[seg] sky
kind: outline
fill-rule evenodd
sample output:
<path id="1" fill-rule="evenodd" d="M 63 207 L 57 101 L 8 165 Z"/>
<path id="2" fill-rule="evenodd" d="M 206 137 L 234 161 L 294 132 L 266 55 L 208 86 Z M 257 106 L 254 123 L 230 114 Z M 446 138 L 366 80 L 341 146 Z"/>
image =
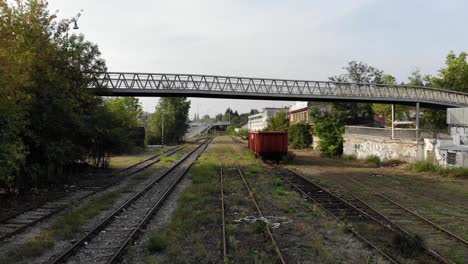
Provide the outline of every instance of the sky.
<path id="1" fill-rule="evenodd" d="M 74 32 L 84 34 L 86 39 L 98 45 L 110 71 L 169 73 L 190 73 L 258 77 L 285 78 L 315 80 L 328 80 L 328 77 L 344 73 L 343 68 L 350 60 L 362 61 L 396 77 L 398 82 L 406 81 L 411 72 L 419 70 L 424 74 L 435 75 L 444 64 L 446 55 L 451 51 L 457 52 L 468 51 L 468 29 L 465 24 L 468 11 L 468 1 L 400 0 L 385 1 L 381 0 L 334 0 L 326 1 L 312 0 L 306 1 L 282 0 L 169 0 L 165 1 L 151 0 L 128 1 L 124 0 L 49 0 L 50 11 L 58 10 L 58 18 L 70 18 L 82 11 L 78 23 L 79 29 Z M 229 107 L 240 112 L 247 112 L 253 108 L 289 106 L 292 102 L 189 98 L 192 103 L 190 118 L 194 113 L 216 115 Z M 140 98 L 144 111 L 153 112 L 159 98 Z"/>

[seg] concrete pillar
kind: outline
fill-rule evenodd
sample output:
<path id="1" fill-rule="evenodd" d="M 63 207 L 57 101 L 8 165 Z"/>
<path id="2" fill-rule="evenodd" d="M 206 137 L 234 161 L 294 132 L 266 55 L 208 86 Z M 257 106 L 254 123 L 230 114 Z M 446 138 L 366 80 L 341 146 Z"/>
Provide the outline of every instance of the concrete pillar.
<path id="1" fill-rule="evenodd" d="M 418 101 L 416 104 L 416 129 L 420 130 L 418 129 L 420 129 L 420 104 Z"/>
<path id="2" fill-rule="evenodd" d="M 394 131 L 395 125 L 394 127 L 395 117 L 395 104 L 392 104 L 391 107 L 391 138 L 394 139 Z"/>
<path id="3" fill-rule="evenodd" d="M 416 140 L 419 140 L 420 134 L 420 104 L 418 101 L 416 104 Z"/>

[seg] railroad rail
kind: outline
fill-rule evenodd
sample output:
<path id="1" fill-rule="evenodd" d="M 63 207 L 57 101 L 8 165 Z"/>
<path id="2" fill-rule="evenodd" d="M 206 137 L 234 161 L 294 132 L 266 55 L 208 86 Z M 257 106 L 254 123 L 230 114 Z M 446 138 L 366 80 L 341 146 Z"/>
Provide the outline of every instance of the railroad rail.
<path id="1" fill-rule="evenodd" d="M 248 192 L 252 202 L 253 203 L 258 214 L 261 219 L 266 219 L 263 214 L 248 183 L 245 178 L 243 173 L 236 161 L 235 166 Z M 281 251 L 275 238 L 270 228 L 267 223 L 266 228 L 266 230 L 276 252 L 279 260 L 282 264 L 286 264 L 286 262 L 282 252 Z"/>
<path id="2" fill-rule="evenodd" d="M 372 207 L 362 201 L 359 203 L 355 202 L 351 203 L 329 191 L 316 183 L 311 181 L 300 174 L 296 170 L 287 169 L 286 172 L 279 175 L 294 189 L 304 196 L 304 198 L 315 203 L 330 215 L 345 226 L 351 232 L 362 241 L 375 250 L 392 263 L 403 263 L 407 259 L 400 255 L 400 250 L 394 245 L 393 238 L 397 236 L 403 237 L 409 241 L 413 241 L 416 239 L 411 234 L 394 223 L 384 216 L 372 209 Z M 414 257 L 423 258 L 423 263 L 453 263 L 433 250 L 421 245 L 421 250 L 420 255 Z M 369 228 L 365 234 L 359 230 L 358 226 L 363 223 L 367 224 L 374 225 L 374 228 Z M 390 234 L 384 236 L 383 233 Z"/>
<path id="3" fill-rule="evenodd" d="M 416 221 L 423 224 L 424 226 L 423 232 L 419 231 L 420 235 L 428 239 L 430 244 L 437 243 L 437 245 L 431 247 L 438 248 L 438 255 L 444 255 L 445 260 L 450 260 L 457 257 L 462 258 L 464 262 L 468 262 L 468 242 L 460 236 L 449 230 L 437 224 L 411 209 L 397 202 L 367 185 L 354 179 L 355 178 L 350 177 L 351 182 L 352 182 L 363 188 L 359 189 L 361 193 L 367 190 L 372 195 L 372 199 L 381 199 L 385 204 L 385 210 L 387 213 L 389 221 L 395 222 L 405 220 L 406 225 L 412 221 Z M 398 219 L 390 220 L 394 215 L 398 215 Z M 362 199 L 348 191 L 352 195 L 363 202 Z M 420 231 L 422 230 L 422 226 L 418 225 Z M 454 263 L 457 260 L 453 260 Z"/>
<path id="4" fill-rule="evenodd" d="M 227 253 L 227 249 L 226 228 L 226 221 L 225 212 L 224 191 L 224 174 L 223 165 L 221 161 L 219 162 L 220 172 L 220 194 L 221 206 L 222 226 L 222 232 L 223 252 L 223 260 L 225 264 L 229 263 Z"/>
<path id="5" fill-rule="evenodd" d="M 421 104 L 432 107 L 468 107 L 468 94 L 451 90 L 447 90 L 418 86 L 396 85 L 385 85 L 366 83 L 347 83 L 328 81 L 296 80 L 227 76 L 188 74 L 148 73 L 116 72 L 95 72 L 89 74 L 90 82 L 86 88 L 98 95 L 109 96 L 151 96 L 155 97 L 168 96 L 174 96 L 220 98 L 233 98 L 248 99 L 304 101 L 347 101 L 380 103 Z"/>
<path id="6" fill-rule="evenodd" d="M 71 246 L 65 250 L 62 254 L 51 261 L 53 264 L 66 262 L 77 263 L 114 263 L 118 262 L 125 252 L 127 247 L 138 235 L 140 230 L 143 228 L 162 205 L 178 183 L 190 168 L 193 162 L 197 159 L 210 143 L 212 139 L 206 139 L 205 141 L 174 164 L 162 174 L 148 184 L 120 206 Z"/>
<path id="7" fill-rule="evenodd" d="M 160 156 L 163 155 L 170 156 L 185 147 L 183 146 L 179 146 L 164 153 L 153 156 L 147 159 L 113 173 L 110 175 L 119 176 L 119 180 L 110 183 L 100 187 L 94 188 L 85 188 L 77 190 L 72 194 L 58 199 L 54 201 L 50 201 L 35 208 L 29 208 L 4 218 L 0 223 L 0 242 L 19 233 L 32 226 L 70 207 L 70 204 L 82 201 L 87 198 L 99 192 L 118 184 L 129 176 L 133 175 L 147 168 L 160 161 Z"/>

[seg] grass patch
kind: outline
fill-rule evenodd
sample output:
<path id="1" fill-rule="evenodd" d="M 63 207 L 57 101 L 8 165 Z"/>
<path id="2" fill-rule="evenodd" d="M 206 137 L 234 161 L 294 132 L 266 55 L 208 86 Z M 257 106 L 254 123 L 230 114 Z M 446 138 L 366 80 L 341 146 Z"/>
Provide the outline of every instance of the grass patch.
<path id="1" fill-rule="evenodd" d="M 162 233 L 154 230 L 150 232 L 148 239 L 147 245 L 146 245 L 148 250 L 152 253 L 157 252 L 164 250 L 167 246 L 167 242 L 166 244 L 167 239 L 164 235 L 163 233 Z"/>
<path id="2" fill-rule="evenodd" d="M 120 196 L 121 190 L 116 190 L 118 191 L 111 192 L 101 197 L 96 200 L 91 202 L 84 206 L 71 211 L 66 214 L 62 217 L 53 222 L 49 230 L 48 230 L 55 238 L 62 239 L 68 239 L 73 237 L 77 233 L 81 231 L 81 227 L 91 219 L 97 215 L 103 210 L 107 209 L 113 206 L 119 196 Z"/>
<path id="3" fill-rule="evenodd" d="M 353 155 L 342 155 L 341 158 L 342 160 L 347 161 L 353 161 L 357 159 L 356 155 L 352 154 Z"/>
<path id="4" fill-rule="evenodd" d="M 412 170 L 416 172 L 433 172 L 437 173 L 442 176 L 447 177 L 449 177 L 468 178 L 468 168 L 445 168 L 431 161 L 423 160 L 425 161 L 418 161 L 412 166 Z"/>
<path id="5" fill-rule="evenodd" d="M 380 167 L 381 163 L 381 161 L 379 157 L 375 155 L 368 155 L 366 159 L 366 163 L 374 167 Z"/>
<path id="6" fill-rule="evenodd" d="M 45 232 L 39 234 L 24 244 L 19 247 L 15 250 L 11 252 L 9 252 L 7 258 L 5 259 L 6 263 L 12 263 L 20 261 L 24 259 L 30 258 L 37 257 L 41 256 L 46 250 L 50 249 L 54 246 L 54 242 L 49 233 Z"/>
<path id="7" fill-rule="evenodd" d="M 83 206 L 66 213 L 66 214 L 53 222 L 50 227 L 43 230 L 37 235 L 16 249 L 8 253 L 8 259 L 6 259 L 6 263 L 12 263 L 24 259 L 38 257 L 42 255 L 46 251 L 50 249 L 54 246 L 54 239 L 62 240 L 71 238 L 79 232 L 84 224 L 97 215 L 103 210 L 107 209 L 113 206 L 122 191 L 126 191 L 126 187 L 109 193 L 102 197 Z"/>
<path id="8" fill-rule="evenodd" d="M 426 250 L 424 249 L 425 243 L 421 236 L 416 235 L 415 237 L 409 237 L 397 234 L 394 238 L 393 241 L 402 256 L 406 258 L 414 258 L 424 252 Z"/>
<path id="9" fill-rule="evenodd" d="M 417 161 L 412 167 L 413 170 L 417 172 L 437 172 L 440 170 L 440 166 L 431 161 L 424 160 L 422 161 Z"/>
<path id="10" fill-rule="evenodd" d="M 219 203 L 216 198 L 219 191 L 218 180 L 218 164 L 217 155 L 202 155 L 191 168 L 192 180 L 192 184 L 184 190 L 177 200 L 177 207 L 174 212 L 170 223 L 161 230 L 151 232 L 146 245 L 148 257 L 155 252 L 164 252 L 164 256 L 168 258 L 167 262 L 172 263 L 206 263 L 211 258 L 216 257 L 208 254 L 204 244 L 199 242 L 204 236 L 212 236 L 212 234 L 208 234 L 199 228 L 214 222 L 213 215 L 220 215 L 214 210 L 218 210 L 218 206 L 212 206 Z M 197 247 L 189 252 L 184 248 Z"/>

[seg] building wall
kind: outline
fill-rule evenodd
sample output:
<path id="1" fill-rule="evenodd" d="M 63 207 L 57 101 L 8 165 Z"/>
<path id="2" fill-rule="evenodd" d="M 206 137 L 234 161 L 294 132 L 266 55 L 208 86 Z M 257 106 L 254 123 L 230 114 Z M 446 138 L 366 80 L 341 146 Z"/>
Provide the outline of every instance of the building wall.
<path id="1" fill-rule="evenodd" d="M 306 108 L 299 111 L 291 112 L 289 113 L 290 123 L 292 124 L 300 122 L 309 123 L 309 113 L 308 108 Z"/>
<path id="2" fill-rule="evenodd" d="M 285 112 L 288 110 L 285 108 L 264 108 L 262 112 L 258 114 L 249 116 L 248 119 L 248 129 L 251 131 L 259 131 L 264 129 L 268 126 L 269 122 L 269 117 L 274 116 L 279 112 Z"/>
<path id="3" fill-rule="evenodd" d="M 382 161 L 395 159 L 396 160 L 403 160 L 407 162 L 414 162 L 417 160 L 423 159 L 424 143 L 420 141 L 399 139 L 391 139 L 379 137 L 374 137 L 354 135 L 349 135 L 345 134 L 344 136 L 343 155 L 354 155 L 359 159 L 364 159 L 371 155 L 377 155 Z"/>

